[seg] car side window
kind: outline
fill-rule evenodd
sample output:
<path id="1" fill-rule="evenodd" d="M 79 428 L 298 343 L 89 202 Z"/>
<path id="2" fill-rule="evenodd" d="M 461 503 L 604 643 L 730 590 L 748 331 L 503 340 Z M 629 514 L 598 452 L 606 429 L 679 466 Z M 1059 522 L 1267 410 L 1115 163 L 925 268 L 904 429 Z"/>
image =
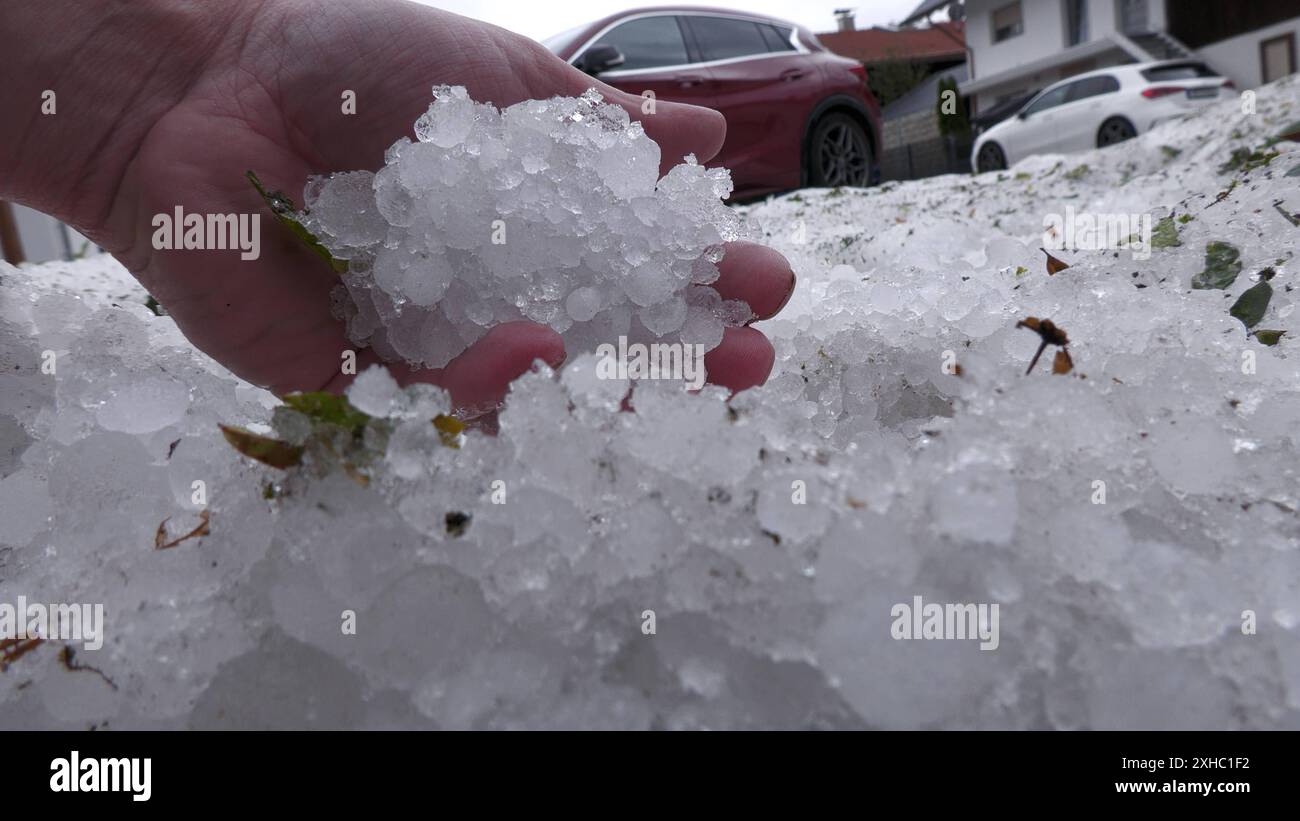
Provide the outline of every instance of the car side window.
<path id="1" fill-rule="evenodd" d="M 766 24 L 760 24 L 759 28 L 770 52 L 795 51 L 795 47 L 791 42 L 792 29 Z"/>
<path id="2" fill-rule="evenodd" d="M 676 18 L 672 16 L 657 16 L 631 20 L 616 27 L 605 34 L 593 45 L 610 45 L 616 47 L 626 60 L 616 70 L 646 69 L 685 64 L 689 62 L 684 38 Z"/>
<path id="3" fill-rule="evenodd" d="M 1067 84 L 1047 91 L 1030 104 L 1023 112 L 1027 115 L 1033 115 L 1060 105 L 1066 101 L 1068 94 L 1074 84 Z"/>
<path id="4" fill-rule="evenodd" d="M 1073 102 L 1114 92 L 1119 91 L 1120 87 L 1118 80 L 1110 76 L 1097 76 L 1078 81 L 1070 86 L 1071 92 L 1067 101 Z"/>
<path id="5" fill-rule="evenodd" d="M 759 24 L 748 20 L 690 15 L 687 19 L 705 61 L 720 60 L 769 53 L 769 47 Z"/>

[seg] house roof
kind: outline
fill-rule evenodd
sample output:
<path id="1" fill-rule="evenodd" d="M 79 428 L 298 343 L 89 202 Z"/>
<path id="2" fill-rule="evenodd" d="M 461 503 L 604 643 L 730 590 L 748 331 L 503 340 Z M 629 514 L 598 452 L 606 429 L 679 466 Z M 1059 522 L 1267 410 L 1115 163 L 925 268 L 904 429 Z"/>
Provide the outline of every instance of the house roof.
<path id="1" fill-rule="evenodd" d="M 964 26 L 962 22 L 943 22 L 927 28 L 893 30 L 877 28 L 838 32 L 820 33 L 816 37 L 827 48 L 834 53 L 866 63 L 875 63 L 898 59 L 929 61 L 948 58 L 965 59 Z"/>

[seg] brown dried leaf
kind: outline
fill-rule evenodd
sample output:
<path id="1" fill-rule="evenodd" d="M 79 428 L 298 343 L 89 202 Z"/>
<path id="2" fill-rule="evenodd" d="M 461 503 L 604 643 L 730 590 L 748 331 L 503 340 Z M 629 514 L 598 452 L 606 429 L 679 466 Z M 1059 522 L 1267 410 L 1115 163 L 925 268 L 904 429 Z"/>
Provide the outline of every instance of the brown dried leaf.
<path id="1" fill-rule="evenodd" d="M 254 433 L 245 429 L 233 426 L 219 425 L 226 440 L 237 450 L 244 455 L 273 467 L 283 469 L 300 464 L 304 448 Z"/>
<path id="2" fill-rule="evenodd" d="M 205 509 L 199 513 L 199 524 L 191 531 L 171 541 L 167 541 L 166 524 L 171 517 L 163 520 L 159 525 L 155 535 L 155 549 L 159 550 L 172 548 L 189 539 L 209 535 L 210 531 L 209 524 L 209 511 Z"/>
<path id="3" fill-rule="evenodd" d="M 8 666 L 41 644 L 44 640 L 40 638 L 30 637 L 28 638 L 18 638 L 0 639 L 0 672 L 5 671 Z"/>
<path id="4" fill-rule="evenodd" d="M 1056 352 L 1052 370 L 1053 374 L 1061 375 L 1070 373 L 1073 369 L 1073 362 L 1068 352 L 1065 348 L 1061 348 Z"/>
<path id="5" fill-rule="evenodd" d="M 1047 272 L 1049 275 L 1053 275 L 1070 267 L 1068 264 L 1050 254 L 1046 249 L 1040 248 L 1046 256 Z"/>

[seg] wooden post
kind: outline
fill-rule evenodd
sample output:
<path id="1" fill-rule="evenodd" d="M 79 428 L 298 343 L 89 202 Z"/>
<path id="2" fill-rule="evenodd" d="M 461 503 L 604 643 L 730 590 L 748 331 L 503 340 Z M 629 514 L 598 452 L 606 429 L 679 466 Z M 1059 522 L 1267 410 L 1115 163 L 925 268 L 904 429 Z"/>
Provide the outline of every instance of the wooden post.
<path id="1" fill-rule="evenodd" d="M 16 222 L 10 204 L 4 201 L 0 201 L 0 253 L 6 262 L 16 265 L 24 261 L 24 256 Z"/>

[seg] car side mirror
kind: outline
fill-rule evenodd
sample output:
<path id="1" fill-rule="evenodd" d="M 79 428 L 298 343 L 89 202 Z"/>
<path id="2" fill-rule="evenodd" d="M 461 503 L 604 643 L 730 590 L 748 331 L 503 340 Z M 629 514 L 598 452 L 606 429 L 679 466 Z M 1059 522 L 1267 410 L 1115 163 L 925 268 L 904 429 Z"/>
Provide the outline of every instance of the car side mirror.
<path id="1" fill-rule="evenodd" d="M 582 60 L 582 70 L 589 74 L 594 76 L 623 64 L 625 60 L 624 56 L 615 46 L 608 44 L 599 44 L 593 46 L 584 53 Z"/>

